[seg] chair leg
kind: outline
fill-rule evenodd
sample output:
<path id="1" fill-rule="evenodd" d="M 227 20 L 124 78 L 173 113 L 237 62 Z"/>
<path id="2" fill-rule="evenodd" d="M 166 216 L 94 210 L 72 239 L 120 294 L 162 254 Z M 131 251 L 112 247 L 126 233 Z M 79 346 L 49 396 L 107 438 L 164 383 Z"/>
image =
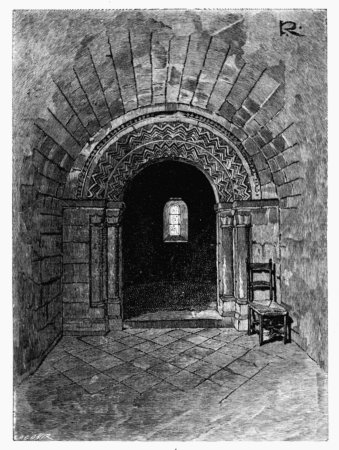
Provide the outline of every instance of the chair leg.
<path id="1" fill-rule="evenodd" d="M 284 317 L 284 344 L 288 343 L 287 342 L 287 314 L 285 314 Z"/>
<path id="2" fill-rule="evenodd" d="M 263 343 L 263 317 L 261 314 L 259 317 L 259 345 L 261 346 Z"/>
<path id="3" fill-rule="evenodd" d="M 251 335 L 252 333 L 251 317 L 252 313 L 251 315 L 251 310 L 249 306 L 248 309 L 248 335 Z"/>

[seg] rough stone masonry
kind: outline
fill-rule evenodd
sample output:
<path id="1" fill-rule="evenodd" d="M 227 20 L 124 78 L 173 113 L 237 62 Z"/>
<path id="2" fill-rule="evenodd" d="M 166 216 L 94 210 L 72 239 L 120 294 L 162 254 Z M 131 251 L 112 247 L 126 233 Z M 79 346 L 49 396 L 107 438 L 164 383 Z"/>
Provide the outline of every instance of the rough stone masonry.
<path id="1" fill-rule="evenodd" d="M 279 300 L 288 308 L 292 321 L 292 338 L 323 367 L 327 367 L 327 283 L 326 250 L 327 148 L 326 117 L 326 12 L 321 10 L 275 10 L 105 11 L 14 11 L 13 171 L 14 302 L 14 347 L 16 374 L 21 377 L 34 370 L 65 331 L 81 328 L 101 332 L 119 322 L 120 304 L 116 300 L 121 295 L 115 262 L 119 255 L 119 229 L 115 226 L 121 209 L 116 203 L 107 208 L 107 201 L 120 201 L 109 187 L 123 185 L 136 166 L 141 170 L 155 150 L 141 129 L 159 128 L 162 121 L 175 130 L 174 122 L 186 123 L 185 142 L 179 147 L 180 133 L 175 131 L 157 141 L 159 157 L 176 149 L 178 158 L 202 168 L 216 181 L 216 192 L 223 192 L 217 172 L 223 166 L 233 194 L 226 203 L 219 199 L 220 236 L 227 236 L 232 210 L 232 228 L 244 224 L 239 217 L 249 215 L 248 224 L 251 228 L 248 252 L 259 261 L 273 257 L 279 268 Z M 220 292 L 220 312 L 231 313 L 233 323 L 244 320 L 243 303 L 236 287 L 232 292 Z M 108 257 L 110 282 L 102 284 L 102 260 L 91 259 L 90 232 L 95 245 L 104 245 L 108 238 L 114 250 Z M 290 21 L 302 27 L 302 36 L 281 31 L 280 21 Z M 112 302 L 90 303 L 91 282 L 97 280 L 101 298 Z M 203 137 L 195 139 L 192 133 L 198 128 L 204 136 L 211 132 L 210 144 L 202 145 Z M 235 263 L 236 273 L 227 272 L 229 279 L 241 280 L 242 269 Z M 242 203 L 246 185 L 251 193 L 248 206 Z M 119 176 L 104 177 L 107 166 Z M 100 234 L 100 223 L 109 223 L 108 231 Z M 91 197 L 94 180 L 101 188 Z M 108 152 L 117 157 L 106 166 Z M 232 171 L 227 155 L 234 153 Z"/>

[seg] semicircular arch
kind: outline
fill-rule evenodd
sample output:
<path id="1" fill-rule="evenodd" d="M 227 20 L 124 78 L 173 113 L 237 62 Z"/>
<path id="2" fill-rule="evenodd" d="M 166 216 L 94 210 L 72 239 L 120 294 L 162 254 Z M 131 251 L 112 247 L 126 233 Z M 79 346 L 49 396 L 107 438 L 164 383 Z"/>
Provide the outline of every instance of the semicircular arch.
<path id="1" fill-rule="evenodd" d="M 155 119 L 143 121 L 135 126 L 122 131 L 117 139 L 95 148 L 89 156 L 78 179 L 77 198 L 107 198 L 113 200 L 121 199 L 124 183 L 151 161 L 162 158 L 185 160 L 202 170 L 214 184 L 220 201 L 244 200 L 261 198 L 260 186 L 255 168 L 239 148 L 218 130 L 213 130 L 210 124 L 205 124 L 188 117 L 167 117 L 163 115 Z"/>
<path id="2" fill-rule="evenodd" d="M 70 198 L 96 198 L 103 199 L 111 191 L 108 187 L 108 182 L 113 179 L 117 180 L 117 167 L 122 179 L 126 178 L 122 168 L 128 171 L 134 172 L 133 164 L 136 160 L 136 155 L 150 155 L 146 152 L 155 146 L 166 149 L 169 143 L 174 143 L 182 149 L 186 146 L 186 154 L 191 155 L 186 159 L 193 164 L 191 148 L 200 159 L 205 157 L 205 163 L 201 165 L 195 160 L 195 165 L 206 173 L 215 186 L 215 190 L 221 193 L 220 200 L 225 201 L 255 199 L 261 199 L 261 189 L 257 171 L 253 162 L 238 139 L 226 129 L 209 118 L 190 111 L 186 112 L 181 111 L 171 114 L 161 111 L 157 114 L 138 116 L 132 125 L 129 121 L 108 132 L 96 145 L 86 146 L 75 165 L 75 169 L 70 176 L 67 190 Z M 121 164 L 128 159 L 131 161 L 131 165 Z M 179 158 L 183 159 L 184 150 Z M 172 158 L 179 157 L 173 153 Z M 223 167 L 224 176 L 220 174 Z M 110 194 L 112 199 L 117 196 Z M 139 160 L 138 167 L 142 165 Z M 227 191 L 224 190 L 227 185 Z"/>

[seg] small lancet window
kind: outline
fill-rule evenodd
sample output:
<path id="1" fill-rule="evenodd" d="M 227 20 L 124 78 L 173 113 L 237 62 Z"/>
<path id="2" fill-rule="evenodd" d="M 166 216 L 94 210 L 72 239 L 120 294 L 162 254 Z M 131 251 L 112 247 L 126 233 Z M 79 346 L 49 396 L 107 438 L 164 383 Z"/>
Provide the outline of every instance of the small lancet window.
<path id="1" fill-rule="evenodd" d="M 188 242 L 188 213 L 187 206 L 184 201 L 180 198 L 170 198 L 170 200 L 165 204 L 163 214 L 163 236 L 164 242 Z"/>

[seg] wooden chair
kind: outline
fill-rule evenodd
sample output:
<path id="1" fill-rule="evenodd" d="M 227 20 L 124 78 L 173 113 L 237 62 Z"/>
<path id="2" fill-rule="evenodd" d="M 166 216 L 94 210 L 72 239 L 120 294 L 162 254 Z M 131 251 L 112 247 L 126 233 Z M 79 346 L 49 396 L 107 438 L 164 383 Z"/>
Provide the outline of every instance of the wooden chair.
<path id="1" fill-rule="evenodd" d="M 247 278 L 248 300 L 248 336 L 258 331 L 259 335 L 259 341 L 260 347 L 263 343 L 263 332 L 264 328 L 281 335 L 283 334 L 285 344 L 287 343 L 288 321 L 288 311 L 281 305 L 276 302 L 276 275 L 275 266 L 270 258 L 269 263 L 250 263 L 247 258 Z M 265 299 L 255 300 L 255 291 L 268 291 L 269 297 L 265 295 Z M 279 331 L 283 326 L 283 332 Z"/>

